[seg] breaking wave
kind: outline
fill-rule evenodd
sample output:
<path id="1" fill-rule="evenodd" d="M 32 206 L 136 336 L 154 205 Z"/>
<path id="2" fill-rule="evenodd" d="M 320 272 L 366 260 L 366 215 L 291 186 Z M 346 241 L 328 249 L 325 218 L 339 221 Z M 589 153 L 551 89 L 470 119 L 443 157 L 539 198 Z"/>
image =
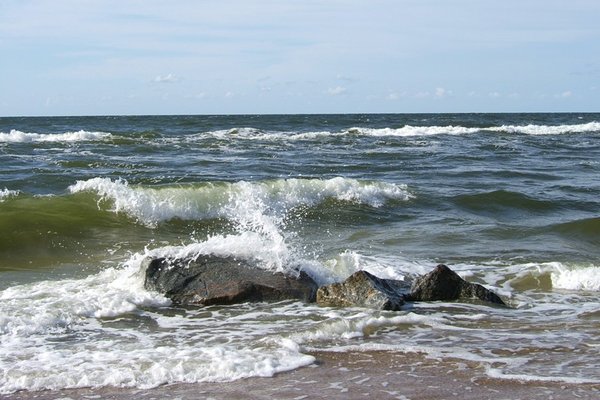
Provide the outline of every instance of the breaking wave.
<path id="1" fill-rule="evenodd" d="M 315 140 L 320 138 L 352 136 L 377 137 L 401 137 L 451 135 L 467 135 L 482 132 L 534 135 L 551 135 L 600 132 L 600 122 L 589 122 L 589 123 L 570 125 L 538 125 L 532 124 L 524 125 L 480 126 L 469 127 L 457 125 L 437 126 L 427 126 L 405 125 L 401 127 L 388 127 L 378 128 L 356 127 L 338 131 L 314 131 L 306 132 L 266 131 L 255 128 L 247 127 L 213 131 L 187 136 L 186 140 L 191 141 L 210 137 L 218 139 L 275 140 Z"/>
<path id="2" fill-rule="evenodd" d="M 2 202 L 6 199 L 13 197 L 18 196 L 20 192 L 15 190 L 10 190 L 6 188 L 5 188 L 1 190 L 0 191 L 0 202 Z"/>
<path id="3" fill-rule="evenodd" d="M 67 142 L 100 141 L 110 139 L 112 134 L 104 132 L 94 132 L 82 130 L 74 132 L 70 132 L 51 134 L 28 133 L 17 130 L 12 130 L 8 133 L 0 132 L 0 143 L 20 143 L 43 142 Z"/>
<path id="4" fill-rule="evenodd" d="M 252 182 L 241 181 L 233 183 L 221 182 L 212 182 L 191 186 L 153 188 L 129 185 L 127 181 L 104 178 L 94 178 L 84 181 L 80 181 L 69 187 L 70 193 L 89 192 L 95 193 L 100 197 L 99 203 L 106 201 L 112 203 L 112 211 L 126 214 L 143 224 L 152 226 L 164 221 L 175 219 L 192 220 L 210 218 L 234 218 L 239 220 L 241 216 L 248 216 L 257 212 L 261 214 L 282 217 L 290 210 L 298 206 L 311 207 L 329 199 L 377 207 L 381 207 L 390 200 L 407 200 L 413 197 L 405 185 L 381 182 L 365 181 L 338 177 L 330 179 L 287 179 Z"/>
<path id="5" fill-rule="evenodd" d="M 590 123 L 570 125 L 532 125 L 534 124 L 526 125 L 505 125 L 494 128 L 487 128 L 487 130 L 494 131 L 512 133 L 518 133 L 532 135 L 553 135 L 573 133 L 577 133 L 600 132 L 600 122 L 590 122 Z"/>

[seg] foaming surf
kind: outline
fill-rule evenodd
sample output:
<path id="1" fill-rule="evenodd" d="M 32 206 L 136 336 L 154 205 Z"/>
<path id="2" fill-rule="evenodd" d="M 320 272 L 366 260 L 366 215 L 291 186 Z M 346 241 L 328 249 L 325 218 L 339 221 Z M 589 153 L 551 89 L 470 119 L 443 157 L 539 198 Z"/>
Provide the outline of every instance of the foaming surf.
<path id="1" fill-rule="evenodd" d="M 7 199 L 18 196 L 20 193 L 20 191 L 16 190 L 10 190 L 6 188 L 0 190 L 0 202 L 2 202 L 6 200 Z"/>
<path id="2" fill-rule="evenodd" d="M 53 280 L 15 286 L 0 292 L 0 332 L 3 336 L 1 368 L 11 372 L 0 377 L 0 393 L 28 390 L 113 386 L 148 388 L 175 382 L 229 381 L 254 376 L 269 376 L 313 363 L 315 358 L 305 353 L 316 351 L 387 351 L 418 354 L 448 363 L 473 362 L 480 365 L 484 374 L 493 378 L 574 383 L 598 383 L 600 379 L 584 365 L 569 368 L 555 364 L 547 365 L 547 351 L 554 351 L 567 360 L 576 351 L 579 360 L 593 361 L 594 340 L 581 343 L 590 332 L 580 327 L 569 342 L 555 347 L 564 335 L 559 327 L 578 322 L 571 319 L 576 312 L 584 318 L 599 311 L 600 303 L 587 301 L 584 307 L 562 301 L 562 297 L 533 286 L 517 295 L 511 285 L 528 274 L 534 276 L 550 274 L 554 289 L 563 290 L 567 285 L 560 280 L 585 283 L 583 276 L 594 276 L 598 267 L 565 266 L 559 263 L 529 264 L 494 264 L 494 268 L 473 264 L 452 265 L 460 274 L 472 280 L 489 279 L 491 288 L 510 298 L 515 309 L 499 309 L 476 303 L 416 303 L 399 312 L 377 312 L 356 308 L 329 308 L 292 302 L 184 309 L 171 307 L 170 301 L 158 293 L 148 292 L 143 286 L 142 260 L 148 257 L 193 258 L 201 253 L 248 258 L 273 271 L 288 268 L 291 263 L 302 264 L 323 284 L 340 280 L 357 270 L 364 269 L 388 278 L 407 279 L 426 272 L 432 261 L 406 259 L 400 256 L 365 255 L 353 250 L 347 250 L 330 259 L 319 261 L 268 235 L 251 230 L 228 235 L 218 235 L 186 245 L 154 247 L 131 255 L 125 262 L 82 279 Z M 586 285 L 568 289 L 583 295 L 597 286 Z M 572 272 L 578 270 L 583 275 L 574 277 Z"/>
<path id="3" fill-rule="evenodd" d="M 112 137 L 112 133 L 102 132 L 97 132 L 81 130 L 73 132 L 57 133 L 47 134 L 23 132 L 18 130 L 12 130 L 8 133 L 0 132 L 0 142 L 11 143 L 51 142 L 58 143 L 63 142 L 68 143 L 72 142 L 93 141 L 101 141 L 109 139 Z"/>
<path id="4" fill-rule="evenodd" d="M 160 312 L 171 303 L 161 295 L 145 291 L 139 272 L 139 257 L 135 256 L 122 267 L 109 269 L 81 280 L 46 281 L 28 285 L 12 287 L 0 292 L 0 331 L 2 335 L 0 369 L 6 372 L 0 376 L 0 395 L 22 390 L 33 390 L 112 386 L 149 388 L 168 383 L 180 382 L 228 381 L 255 376 L 268 376 L 312 363 L 314 358 L 304 354 L 289 343 L 276 344 L 259 340 L 274 329 L 254 321 L 240 325 L 238 309 L 213 309 L 195 317 L 193 310 L 188 316 L 184 311 Z M 215 329 L 229 332 L 228 340 L 221 340 L 213 334 Z M 176 330 L 178 335 L 165 334 L 166 329 Z"/>

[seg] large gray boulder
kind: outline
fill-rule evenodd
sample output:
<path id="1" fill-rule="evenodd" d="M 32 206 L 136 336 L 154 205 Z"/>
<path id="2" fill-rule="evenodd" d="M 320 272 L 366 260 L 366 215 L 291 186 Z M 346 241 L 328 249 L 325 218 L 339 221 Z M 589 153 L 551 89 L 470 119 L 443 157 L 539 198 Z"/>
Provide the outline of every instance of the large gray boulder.
<path id="1" fill-rule="evenodd" d="M 431 301 L 469 299 L 478 299 L 484 301 L 506 306 L 502 299 L 494 293 L 481 285 L 468 282 L 464 280 L 457 274 L 445 265 L 439 264 L 434 270 L 427 274 L 416 279 L 412 285 L 410 294 L 406 296 L 406 301 Z"/>
<path id="2" fill-rule="evenodd" d="M 297 276 L 288 276 L 281 273 L 275 273 L 253 266 L 249 262 L 231 257 L 222 257 L 211 255 L 202 255 L 194 259 L 179 259 L 171 260 L 164 258 L 148 258 L 144 260 L 142 266 L 145 276 L 145 289 L 161 292 L 176 304 L 183 305 L 201 305 L 230 304 L 247 302 L 278 301 L 291 299 L 312 303 L 315 299 L 317 285 L 313 279 L 303 272 L 299 272 Z"/>
<path id="3" fill-rule="evenodd" d="M 343 282 L 328 285 L 320 287 L 317 292 L 317 303 L 322 306 L 343 307 L 364 307 L 382 310 L 399 310 L 404 303 L 404 297 L 403 293 L 408 288 L 404 282 L 395 280 L 383 279 L 377 277 L 365 271 L 358 271 L 353 274 Z"/>

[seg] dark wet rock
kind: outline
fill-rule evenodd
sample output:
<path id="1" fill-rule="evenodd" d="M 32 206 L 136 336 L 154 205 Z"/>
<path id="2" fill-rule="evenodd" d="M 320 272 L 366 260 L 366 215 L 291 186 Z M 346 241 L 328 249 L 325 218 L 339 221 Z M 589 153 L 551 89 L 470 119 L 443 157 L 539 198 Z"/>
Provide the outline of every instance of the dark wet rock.
<path id="1" fill-rule="evenodd" d="M 404 293 L 408 288 L 404 282 L 395 280 L 383 279 L 377 277 L 365 271 L 358 271 L 341 283 L 336 283 L 320 287 L 317 292 L 317 303 L 322 306 L 345 307 L 364 307 L 383 310 L 399 310 L 404 303 Z"/>
<path id="2" fill-rule="evenodd" d="M 506 305 L 499 296 L 481 285 L 468 282 L 464 280 L 455 272 L 445 265 L 439 264 L 434 270 L 427 274 L 416 279 L 412 285 L 410 294 L 406 298 L 407 301 L 431 301 L 469 299 L 476 299 L 501 305 Z"/>
<path id="3" fill-rule="evenodd" d="M 176 304 L 185 305 L 200 305 L 231 304 L 247 302 L 294 300 L 300 300 L 306 302 L 314 302 L 318 284 L 304 272 L 299 272 L 297 277 L 288 276 L 281 273 L 274 273 L 257 267 L 244 260 L 240 260 L 230 257 L 221 257 L 210 255 L 202 255 L 192 260 L 184 259 L 169 260 L 164 258 L 147 258 L 142 265 L 142 271 L 145 271 L 145 289 L 161 292 Z"/>

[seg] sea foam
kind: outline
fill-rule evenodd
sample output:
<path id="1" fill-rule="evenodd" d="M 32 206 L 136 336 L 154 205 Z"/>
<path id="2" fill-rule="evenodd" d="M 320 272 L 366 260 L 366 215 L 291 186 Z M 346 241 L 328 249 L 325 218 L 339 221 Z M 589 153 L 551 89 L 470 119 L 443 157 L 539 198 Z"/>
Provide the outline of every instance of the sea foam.
<path id="1" fill-rule="evenodd" d="M 505 289 L 512 287 L 522 291 L 532 289 L 550 291 L 553 289 L 561 289 L 575 291 L 600 291 L 600 267 L 593 265 L 582 265 L 574 263 L 567 264 L 557 261 L 552 262 L 518 264 L 505 266 L 497 265 L 487 273 L 485 279 L 489 282 L 496 282 L 507 276 L 512 277 L 505 282 Z"/>
<path id="2" fill-rule="evenodd" d="M 347 133 L 369 136 L 421 136 L 444 135 L 460 135 L 476 133 L 482 129 L 478 128 L 473 128 L 458 126 L 416 126 L 406 125 L 399 128 L 351 128 Z"/>
<path id="3" fill-rule="evenodd" d="M 337 131 L 314 131 L 306 132 L 264 131 L 259 129 L 247 127 L 224 130 L 211 131 L 185 137 L 185 141 L 194 141 L 208 137 L 224 140 L 231 140 L 235 139 L 246 140 L 316 140 L 331 137 L 356 136 L 375 137 L 418 137 L 444 135 L 467 135 L 482 132 L 493 132 L 516 133 L 531 135 L 551 135 L 577 133 L 600 132 L 600 122 L 590 122 L 581 124 L 549 125 L 543 125 L 529 124 L 525 125 L 475 126 L 445 125 L 447 126 L 407 125 L 399 127 L 367 128 L 358 126 Z"/>
<path id="4" fill-rule="evenodd" d="M 600 267 L 593 266 L 578 268 L 568 268 L 561 264 L 557 264 L 554 271 L 551 274 L 552 284 L 554 288 L 579 291 L 600 291 Z"/>
<path id="5" fill-rule="evenodd" d="M 0 142 L 15 143 L 44 142 L 66 142 L 99 141 L 109 139 L 113 136 L 110 133 L 102 132 L 95 132 L 82 130 L 74 132 L 70 132 L 51 134 L 28 133 L 17 130 L 12 130 L 8 133 L 0 132 Z"/>
<path id="6" fill-rule="evenodd" d="M 486 130 L 512 133 L 519 133 L 531 135 L 553 135 L 575 133 L 600 132 L 600 122 L 589 122 L 589 123 L 570 125 L 536 125 L 532 124 L 526 125 L 505 125 L 498 127 L 490 128 L 486 128 Z"/>
<path id="7" fill-rule="evenodd" d="M 84 279 L 54 281 L 45 281 L 33 284 L 9 287 L 0 293 L 0 334 L 10 336 L 28 336 L 34 334 L 53 332 L 63 332 L 86 318 L 95 318 L 112 317 L 137 310 L 140 306 L 153 306 L 168 305 L 169 301 L 161 295 L 143 290 L 143 283 L 137 274 L 139 270 L 139 262 L 125 269 L 110 268 Z"/>
<path id="8" fill-rule="evenodd" d="M 20 191 L 16 190 L 10 190 L 6 188 L 0 190 L 0 202 L 2 202 L 6 199 L 12 197 L 18 196 L 20 193 Z"/>
<path id="9" fill-rule="evenodd" d="M 230 318 L 215 313 L 215 318 L 203 317 L 199 319 L 159 314 L 152 311 L 170 304 L 169 300 L 159 294 L 145 291 L 140 261 L 148 254 L 141 253 L 133 256 L 119 268 L 111 268 L 83 279 L 48 281 L 10 287 L 0 292 L 0 394 L 6 394 L 21 390 L 59 389 L 84 387 L 121 386 L 147 388 L 174 382 L 228 381 L 255 376 L 269 376 L 313 363 L 314 357 L 302 354 L 292 342 L 260 341 L 266 331 L 257 324 L 252 324 L 235 333 L 239 323 L 229 323 Z M 155 324 L 178 327 L 178 334 L 174 337 L 154 328 Z M 231 335 L 226 342 L 213 335 L 220 324 L 222 329 L 231 329 Z"/>

